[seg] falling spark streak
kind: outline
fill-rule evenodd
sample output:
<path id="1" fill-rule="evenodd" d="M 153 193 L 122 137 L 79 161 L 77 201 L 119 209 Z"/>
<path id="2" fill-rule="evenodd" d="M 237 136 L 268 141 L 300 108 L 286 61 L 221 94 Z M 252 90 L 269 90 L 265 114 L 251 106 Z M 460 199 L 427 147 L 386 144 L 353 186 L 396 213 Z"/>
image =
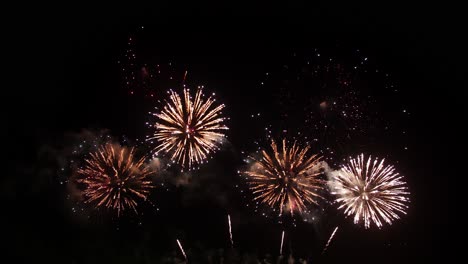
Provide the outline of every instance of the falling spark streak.
<path id="1" fill-rule="evenodd" d="M 253 164 L 247 171 L 240 172 L 245 175 L 249 187 L 254 195 L 254 200 L 257 200 L 273 208 L 278 207 L 281 216 L 284 208 L 289 211 L 292 216 L 296 210 L 301 214 L 306 208 L 307 204 L 318 204 L 317 199 L 322 198 L 317 191 L 323 189 L 324 181 L 319 178 L 320 172 L 320 157 L 308 154 L 310 147 L 301 148 L 294 142 L 292 146 L 288 147 L 285 140 L 282 141 L 283 146 L 279 150 L 275 141 L 271 140 L 271 151 L 262 150 L 261 158 L 249 157 Z"/>
<path id="2" fill-rule="evenodd" d="M 149 193 L 154 186 L 149 176 L 154 172 L 149 167 L 145 165 L 145 156 L 137 161 L 134 156 L 135 152 L 134 148 L 129 148 L 111 144 L 102 145 L 96 152 L 90 154 L 89 158 L 85 160 L 85 165 L 77 171 L 79 178 L 77 182 L 85 185 L 83 192 L 85 203 L 94 204 L 95 208 L 103 207 L 117 211 L 118 217 L 123 209 L 132 209 L 137 213 L 138 200 L 146 201 Z"/>
<path id="3" fill-rule="evenodd" d="M 191 169 L 196 164 L 200 164 L 209 158 L 211 154 L 219 150 L 222 140 L 225 136 L 224 131 L 229 128 L 223 124 L 225 120 L 222 114 L 225 104 L 215 105 L 215 99 L 211 96 L 205 99 L 201 88 L 198 89 L 194 98 L 191 97 L 189 90 L 184 89 L 182 98 L 175 91 L 170 91 L 170 100 L 166 101 L 166 105 L 160 113 L 154 114 L 158 119 L 154 126 L 156 131 L 153 136 L 146 140 L 151 140 L 156 139 L 159 144 L 155 149 L 156 154 L 163 152 L 167 154 L 174 162 L 179 163 L 182 167 Z"/>
<path id="4" fill-rule="evenodd" d="M 407 186 L 402 176 L 395 172 L 394 166 L 384 166 L 384 158 L 380 162 L 378 158 L 373 160 L 370 155 L 366 163 L 363 153 L 355 159 L 350 159 L 349 163 L 343 166 L 339 171 L 335 172 L 330 183 L 333 194 L 337 195 L 336 203 L 340 204 L 339 209 L 344 209 L 345 216 L 354 215 L 354 223 L 357 224 L 363 219 L 366 230 L 373 222 L 378 228 L 382 227 L 383 223 L 392 224 L 392 221 L 400 218 L 399 213 L 406 214 L 405 210 L 408 208 L 409 194 Z"/>
<path id="5" fill-rule="evenodd" d="M 188 71 L 186 70 L 183 77 L 182 83 L 186 83 L 185 82 L 187 75 Z"/>
<path id="6" fill-rule="evenodd" d="M 285 231 L 282 231 L 282 235 L 280 249 L 280 255 L 282 255 L 283 244 L 284 240 Z"/>
<path id="7" fill-rule="evenodd" d="M 231 246 L 233 247 L 234 244 L 233 239 L 231 225 L 231 221 L 229 213 L 228 216 L 228 221 L 229 227 L 229 231 Z"/>
<path id="8" fill-rule="evenodd" d="M 183 248 L 179 240 L 177 238 L 176 240 L 181 251 L 186 261 L 187 261 L 187 257 Z"/>
<path id="9" fill-rule="evenodd" d="M 338 226 L 337 226 L 332 233 L 324 248 L 322 252 L 322 254 L 324 254 L 333 238 L 335 234 L 338 229 Z"/>

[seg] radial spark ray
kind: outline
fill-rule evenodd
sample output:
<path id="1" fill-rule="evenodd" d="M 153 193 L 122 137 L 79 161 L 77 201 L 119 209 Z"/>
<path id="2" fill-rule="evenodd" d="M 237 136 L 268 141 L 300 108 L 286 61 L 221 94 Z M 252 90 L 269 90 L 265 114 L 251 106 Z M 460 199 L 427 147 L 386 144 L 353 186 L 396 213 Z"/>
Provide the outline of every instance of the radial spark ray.
<path id="1" fill-rule="evenodd" d="M 155 149 L 156 155 L 160 152 L 166 153 L 174 162 L 178 163 L 184 168 L 192 168 L 193 165 L 202 163 L 209 158 L 209 155 L 219 150 L 222 140 L 225 136 L 224 131 L 229 128 L 224 124 L 225 119 L 222 115 L 224 104 L 217 105 L 212 95 L 205 99 L 202 89 L 198 89 L 194 98 L 191 98 L 189 89 L 184 89 L 182 98 L 175 91 L 170 91 L 170 98 L 164 107 L 161 112 L 154 114 L 158 119 L 154 126 L 156 130 L 153 136 L 149 137 L 148 140 L 156 139 L 159 144 Z"/>
<path id="2" fill-rule="evenodd" d="M 84 184 L 83 194 L 85 203 L 92 204 L 97 208 L 103 207 L 117 211 L 118 216 L 124 209 L 131 209 L 137 212 L 136 208 L 139 200 L 145 201 L 151 189 L 154 187 L 150 177 L 153 172 L 149 167 L 145 165 L 145 158 L 135 159 L 135 152 L 134 148 L 129 148 L 111 144 L 102 145 L 95 153 L 90 153 L 90 157 L 85 160 L 85 165 L 77 171 L 79 176 L 78 183 Z"/>
<path id="3" fill-rule="evenodd" d="M 283 140 L 281 149 L 278 149 L 277 144 L 272 139 L 271 144 L 271 151 L 262 150 L 260 159 L 250 156 L 249 158 L 253 163 L 248 170 L 242 172 L 245 176 L 250 189 L 254 195 L 254 199 L 273 208 L 278 208 L 281 216 L 285 208 L 292 215 L 296 212 L 303 213 L 308 204 L 318 204 L 317 200 L 323 197 L 317 192 L 323 188 L 323 180 L 320 179 L 320 158 L 316 155 L 309 155 L 309 146 L 302 148 L 295 141 L 291 147 L 287 146 L 286 140 Z"/>
<path id="4" fill-rule="evenodd" d="M 394 167 L 384 165 L 384 159 L 380 160 L 377 158 L 373 160 L 370 155 L 366 162 L 364 155 L 362 154 L 355 159 L 350 159 L 348 164 L 344 165 L 340 170 L 334 173 L 330 184 L 333 194 L 337 195 L 336 203 L 340 204 L 339 209 L 344 209 L 345 216 L 354 215 L 354 223 L 357 224 L 363 219 L 365 228 L 369 228 L 372 222 L 379 228 L 385 223 L 391 224 L 396 219 L 400 218 L 399 214 L 405 214 L 408 207 L 409 197 L 408 199 L 409 192 L 403 177 L 396 172 Z"/>

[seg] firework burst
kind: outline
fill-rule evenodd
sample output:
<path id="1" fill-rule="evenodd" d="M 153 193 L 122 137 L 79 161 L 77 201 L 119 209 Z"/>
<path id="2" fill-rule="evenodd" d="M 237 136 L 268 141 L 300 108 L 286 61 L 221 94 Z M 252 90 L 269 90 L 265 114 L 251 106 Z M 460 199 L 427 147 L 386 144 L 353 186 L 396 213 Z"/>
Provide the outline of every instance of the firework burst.
<path id="1" fill-rule="evenodd" d="M 228 129 L 224 124 L 225 118 L 221 115 L 225 104 L 216 105 L 213 95 L 205 99 L 201 88 L 196 91 L 195 98 L 191 98 L 189 90 L 184 89 L 182 98 L 175 91 L 170 91 L 170 100 L 166 104 L 160 113 L 154 114 L 158 119 L 154 126 L 156 130 L 153 136 L 148 138 L 148 140 L 156 139 L 159 144 L 155 149 L 156 154 L 163 152 L 169 154 L 172 161 L 178 163 L 184 168 L 192 169 L 193 165 L 202 163 L 208 159 L 209 155 L 219 150 L 222 140 L 225 136 L 224 131 Z"/>
<path id="2" fill-rule="evenodd" d="M 129 148 L 111 144 L 102 145 L 96 152 L 90 154 L 89 158 L 85 160 L 85 165 L 77 171 L 79 176 L 78 183 L 84 184 L 83 194 L 85 203 L 92 204 L 97 208 L 103 207 L 117 211 L 118 216 L 124 210 L 131 209 L 137 212 L 136 208 L 139 200 L 145 201 L 151 189 L 154 187 L 149 175 L 154 172 L 144 164 L 145 158 L 135 159 L 135 152 L 134 148 Z"/>
<path id="3" fill-rule="evenodd" d="M 272 139 L 271 144 L 272 152 L 268 153 L 266 150 L 262 150 L 260 159 L 250 156 L 249 158 L 253 163 L 247 171 L 240 172 L 245 175 L 250 189 L 254 195 L 254 199 L 273 208 L 278 208 L 281 216 L 285 208 L 292 215 L 296 212 L 302 213 L 306 208 L 306 204 L 318 204 L 317 200 L 322 196 L 317 192 L 323 188 L 323 180 L 319 179 L 320 171 L 320 158 L 316 155 L 309 155 L 309 147 L 302 148 L 294 142 L 292 146 L 288 147 L 284 139 L 282 149 L 278 149 L 277 144 Z"/>
<path id="4" fill-rule="evenodd" d="M 337 195 L 336 203 L 340 204 L 339 209 L 344 209 L 345 216 L 354 215 L 354 223 L 357 224 L 363 219 L 365 228 L 369 228 L 372 222 L 379 228 L 385 223 L 391 224 L 393 220 L 399 219 L 399 214 L 406 214 L 409 193 L 406 184 L 403 180 L 403 176 L 396 173 L 394 167 L 384 165 L 384 159 L 380 160 L 369 157 L 366 162 L 363 153 L 355 159 L 350 159 L 348 164 L 343 166 L 340 170 L 334 173 L 330 184 L 333 194 Z"/>

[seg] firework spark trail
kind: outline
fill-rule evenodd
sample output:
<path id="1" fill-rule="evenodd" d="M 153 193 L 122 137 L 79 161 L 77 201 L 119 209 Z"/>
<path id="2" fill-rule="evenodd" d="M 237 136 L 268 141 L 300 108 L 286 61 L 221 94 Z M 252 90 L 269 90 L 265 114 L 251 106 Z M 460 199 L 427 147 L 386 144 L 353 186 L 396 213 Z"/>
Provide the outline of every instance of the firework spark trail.
<path id="1" fill-rule="evenodd" d="M 176 240 L 181 251 L 186 261 L 187 261 L 187 257 L 185 252 L 179 240 L 177 238 Z"/>
<path id="2" fill-rule="evenodd" d="M 225 104 L 216 105 L 214 97 L 210 96 L 205 100 L 201 87 L 196 92 L 195 98 L 191 97 L 189 90 L 184 89 L 182 98 L 175 91 L 170 91 L 170 100 L 166 101 L 166 105 L 160 113 L 154 114 L 158 119 L 154 126 L 156 130 L 153 136 L 146 140 L 151 140 L 156 139 L 159 144 L 155 149 L 156 154 L 163 152 L 169 155 L 173 162 L 179 163 L 182 167 L 191 169 L 194 164 L 200 164 L 207 160 L 211 154 L 219 150 L 222 141 L 225 136 L 224 131 L 229 129 L 223 124 L 225 119 L 222 114 Z"/>
<path id="3" fill-rule="evenodd" d="M 333 238 L 335 234 L 338 229 L 338 226 L 337 226 L 332 233 L 324 248 L 322 252 L 322 254 L 324 254 Z"/>
<path id="4" fill-rule="evenodd" d="M 89 158 L 85 160 L 85 166 L 76 171 L 80 178 L 76 181 L 85 185 L 83 192 L 85 203 L 94 204 L 96 208 L 104 207 L 110 209 L 116 210 L 118 215 L 125 209 L 132 209 L 137 212 L 138 199 L 146 201 L 149 193 L 154 186 L 149 176 L 154 172 L 149 167 L 145 165 L 145 156 L 138 160 L 135 159 L 135 149 L 120 146 L 120 145 L 107 144 L 102 146 L 95 152 L 90 154 Z"/>
<path id="5" fill-rule="evenodd" d="M 233 238 L 232 234 L 231 223 L 230 215 L 228 213 L 228 221 L 229 227 L 229 231 L 231 246 L 232 248 L 234 245 Z"/>
<path id="6" fill-rule="evenodd" d="M 182 83 L 185 83 L 186 78 L 188 73 L 188 71 L 186 70 L 183 77 Z"/>
<path id="7" fill-rule="evenodd" d="M 363 219 L 365 228 L 369 228 L 371 223 L 374 223 L 378 228 L 382 227 L 383 223 L 391 224 L 393 220 L 401 218 L 398 213 L 406 214 L 405 210 L 408 208 L 409 194 L 407 186 L 402 176 L 395 172 L 394 166 L 384 166 L 384 159 L 380 160 L 377 158 L 373 160 L 370 155 L 366 163 L 363 153 L 355 159 L 350 159 L 349 163 L 333 174 L 331 184 L 332 194 L 339 196 L 336 200 L 339 205 L 339 209 L 344 209 L 345 216 L 354 215 L 354 223 L 357 224 Z"/>
<path id="8" fill-rule="evenodd" d="M 282 231 L 282 235 L 280 247 L 280 255 L 282 255 L 283 245 L 284 239 L 285 231 Z"/>
<path id="9" fill-rule="evenodd" d="M 320 157 L 308 154 L 310 147 L 302 148 L 295 143 L 289 148 L 284 138 L 282 149 L 279 149 L 275 141 L 271 140 L 271 152 L 262 149 L 261 158 L 248 157 L 253 163 L 247 171 L 240 172 L 246 176 L 247 182 L 254 196 L 254 200 L 257 200 L 273 208 L 278 208 L 281 216 L 285 207 L 293 216 L 295 210 L 301 213 L 306 209 L 306 204 L 318 204 L 317 199 L 323 197 L 317 192 L 323 188 L 324 181 L 319 178 L 320 172 Z"/>

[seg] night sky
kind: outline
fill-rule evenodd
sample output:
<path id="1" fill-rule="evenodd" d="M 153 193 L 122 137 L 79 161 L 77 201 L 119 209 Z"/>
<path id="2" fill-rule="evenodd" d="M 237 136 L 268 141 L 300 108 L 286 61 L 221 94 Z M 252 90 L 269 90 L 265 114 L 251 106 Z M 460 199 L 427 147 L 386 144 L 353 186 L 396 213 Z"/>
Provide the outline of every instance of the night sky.
<path id="1" fill-rule="evenodd" d="M 217 264 L 222 254 L 226 263 L 235 263 L 236 256 L 263 259 L 269 253 L 276 264 L 282 230 L 286 230 L 284 254 L 307 259 L 312 263 L 331 263 L 342 261 L 353 263 L 399 263 L 413 261 L 428 261 L 443 256 L 451 216 L 453 182 L 447 167 L 451 167 L 448 139 L 458 136 L 453 124 L 461 96 L 461 58 L 455 63 L 451 60 L 460 44 L 451 33 L 459 28 L 457 15 L 440 23 L 441 16 L 451 14 L 447 8 L 373 5 L 365 8 L 352 5 L 335 7 L 295 5 L 281 7 L 268 5 L 244 6 L 194 5 L 140 7 L 132 8 L 55 7 L 23 10 L 18 17 L 28 21 L 17 24 L 9 39 L 13 41 L 13 86 L 4 88 L 8 95 L 3 101 L 7 108 L 7 135 L 4 139 L 8 146 L 6 171 L 1 183 L 4 241 L 17 262 L 27 261 L 57 263 L 162 263 L 163 259 L 183 259 L 174 240 L 181 239 L 191 263 L 208 263 L 209 254 Z M 236 171 L 243 166 L 244 153 L 255 151 L 255 142 L 262 139 L 264 127 L 269 124 L 276 136 L 289 136 L 294 129 L 303 131 L 307 126 L 302 115 L 323 100 L 339 99 L 339 93 L 327 98 L 327 87 L 309 89 L 306 82 L 292 84 L 296 73 L 307 73 L 306 61 L 323 65 L 327 59 L 317 59 L 317 53 L 326 58 L 332 57 L 350 73 L 355 64 L 368 72 L 357 76 L 352 87 L 360 92 L 358 104 L 364 107 L 364 116 L 349 119 L 349 124 L 359 126 L 364 132 L 355 132 L 351 141 L 338 128 L 335 134 L 320 134 L 316 150 L 331 146 L 338 149 L 334 161 L 363 152 L 388 158 L 406 178 L 411 193 L 408 213 L 389 227 L 367 229 L 355 225 L 332 205 L 324 204 L 314 223 L 267 218 L 247 207 L 248 199 L 241 191 L 246 189 Z M 88 130 L 98 134 L 105 130 L 116 140 L 138 145 L 151 132 L 145 124 L 157 101 L 148 94 L 164 99 L 169 86 L 158 80 L 146 86 L 130 87 L 124 81 L 125 54 L 130 46 L 137 53 L 138 70 L 145 62 L 149 68 L 159 64 L 179 79 L 187 69 L 187 83 L 192 86 L 203 85 L 227 106 L 225 113 L 229 118 L 228 143 L 208 164 L 192 174 L 188 183 L 176 185 L 177 180 L 167 178 L 166 185 L 150 195 L 155 207 L 143 206 L 141 215 L 128 215 L 119 219 L 105 211 L 80 213 L 74 212 L 77 205 L 67 197 L 69 191 L 62 182 L 67 176 L 66 164 L 70 152 Z M 232 217 L 235 249 L 231 251 L 227 229 L 227 213 Z M 335 226 L 341 226 L 325 255 L 320 254 Z M 372 74 L 376 69 L 391 76 L 387 78 Z M 181 177 L 173 171 L 164 177 Z M 273 81 L 264 81 L 268 71 Z M 128 46 L 129 37 L 136 43 Z M 260 117 L 250 118 L 260 112 Z"/>

